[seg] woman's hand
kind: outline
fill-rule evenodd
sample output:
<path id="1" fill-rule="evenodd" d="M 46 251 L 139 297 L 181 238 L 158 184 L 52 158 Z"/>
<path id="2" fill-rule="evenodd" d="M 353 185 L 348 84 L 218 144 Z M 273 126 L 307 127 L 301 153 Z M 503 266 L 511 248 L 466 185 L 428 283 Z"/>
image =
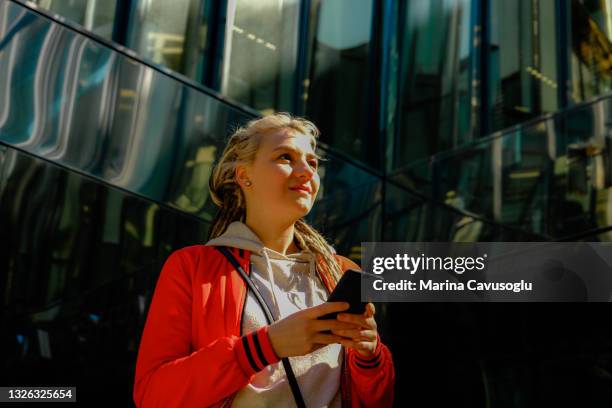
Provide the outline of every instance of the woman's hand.
<path id="1" fill-rule="evenodd" d="M 348 330 L 357 328 L 354 324 L 331 319 L 327 320 L 317 320 L 318 317 L 334 312 L 340 312 L 348 309 L 350 304 L 343 302 L 328 302 L 320 305 L 302 310 L 272 324 L 268 327 L 268 335 L 273 348 L 276 354 L 280 358 L 305 355 L 326 345 L 343 341 L 341 336 L 322 332 L 327 331 Z"/>
<path id="2" fill-rule="evenodd" d="M 342 313 L 337 316 L 338 321 L 355 324 L 356 328 L 350 329 L 337 329 L 331 330 L 333 334 L 344 337 L 340 342 L 344 347 L 354 349 L 365 357 L 371 357 L 374 353 L 376 349 L 378 336 L 376 322 L 374 318 L 375 308 L 372 303 L 368 303 L 365 311 L 362 315 L 356 314 L 350 314 Z"/>

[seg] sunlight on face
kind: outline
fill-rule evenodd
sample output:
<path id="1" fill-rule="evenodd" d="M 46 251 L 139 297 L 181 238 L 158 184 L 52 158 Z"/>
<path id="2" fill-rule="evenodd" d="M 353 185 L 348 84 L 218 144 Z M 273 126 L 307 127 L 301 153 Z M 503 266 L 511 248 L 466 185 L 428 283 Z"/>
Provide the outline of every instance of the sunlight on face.
<path id="1" fill-rule="evenodd" d="M 278 132 L 263 135 L 254 162 L 249 166 L 247 171 L 252 182 L 252 186 L 245 191 L 247 202 L 248 211 L 264 212 L 283 219 L 296 220 L 309 213 L 312 207 L 319 189 L 320 178 L 317 172 L 318 158 L 313 148 L 314 140 L 312 136 L 302 134 L 292 130 L 282 130 Z"/>

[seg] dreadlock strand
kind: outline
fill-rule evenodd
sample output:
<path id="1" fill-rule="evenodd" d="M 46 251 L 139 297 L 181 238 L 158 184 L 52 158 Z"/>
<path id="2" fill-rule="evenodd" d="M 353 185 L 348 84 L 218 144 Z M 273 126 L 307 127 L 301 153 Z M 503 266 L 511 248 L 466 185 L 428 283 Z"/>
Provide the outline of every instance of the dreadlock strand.
<path id="1" fill-rule="evenodd" d="M 295 234 L 298 241 L 305 249 L 308 249 L 313 252 L 319 261 L 322 261 L 326 270 L 321 271 L 330 281 L 336 283 L 339 279 L 342 273 L 341 268 L 336 258 L 332 253 L 328 244 L 324 237 L 317 231 L 309 225 L 302 219 L 295 222 Z"/>

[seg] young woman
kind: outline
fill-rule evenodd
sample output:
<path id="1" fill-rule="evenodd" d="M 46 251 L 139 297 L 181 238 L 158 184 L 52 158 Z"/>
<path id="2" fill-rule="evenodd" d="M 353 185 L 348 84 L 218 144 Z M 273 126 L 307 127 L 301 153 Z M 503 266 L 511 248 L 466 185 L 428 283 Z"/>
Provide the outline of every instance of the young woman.
<path id="1" fill-rule="evenodd" d="M 327 297 L 345 269 L 359 268 L 351 261 L 335 254 L 323 237 L 302 219 L 312 209 L 319 187 L 318 158 L 315 152 L 318 130 L 311 122 L 285 114 L 275 114 L 251 122 L 234 132 L 209 181 L 212 199 L 221 208 L 212 225 L 208 243 L 178 250 L 169 257 L 160 275 L 149 311 L 140 346 L 136 370 L 134 399 L 137 407 L 190 407 L 221 406 L 246 407 L 291 406 L 298 404 L 293 377 L 306 407 L 391 406 L 393 399 L 394 369 L 390 352 L 378 336 L 373 305 L 369 303 L 364 315 L 339 313 L 337 319 L 321 320 L 316 318 L 332 312 L 341 312 L 349 307 L 342 302 L 325 303 Z M 226 247 L 244 271 L 269 309 L 274 322 L 269 324 L 254 292 L 248 288 L 245 278 L 221 250 Z M 292 369 L 285 370 L 283 358 L 288 358 Z"/>

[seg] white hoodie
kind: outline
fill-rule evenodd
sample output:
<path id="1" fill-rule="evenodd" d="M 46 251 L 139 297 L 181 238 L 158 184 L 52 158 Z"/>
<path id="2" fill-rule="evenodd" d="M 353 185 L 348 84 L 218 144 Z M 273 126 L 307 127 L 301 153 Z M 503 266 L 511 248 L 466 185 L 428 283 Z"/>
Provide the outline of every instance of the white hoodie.
<path id="1" fill-rule="evenodd" d="M 232 222 L 222 235 L 209 241 L 207 245 L 234 247 L 250 251 L 252 264 L 251 279 L 270 309 L 275 320 L 279 320 L 300 310 L 324 303 L 327 298 L 327 291 L 316 274 L 316 262 L 314 254 L 307 250 L 294 254 L 284 255 L 264 246 L 256 234 L 243 222 Z M 341 407 L 340 382 L 342 362 L 342 352 L 340 344 L 331 344 L 304 356 L 291 357 L 290 361 L 305 401 L 306 407 Z M 281 361 L 255 374 L 251 382 L 239 392 L 233 402 L 232 407 L 296 406 Z M 241 334 L 246 334 L 267 324 L 264 312 L 257 302 L 253 294 L 249 291 L 243 314 Z"/>

